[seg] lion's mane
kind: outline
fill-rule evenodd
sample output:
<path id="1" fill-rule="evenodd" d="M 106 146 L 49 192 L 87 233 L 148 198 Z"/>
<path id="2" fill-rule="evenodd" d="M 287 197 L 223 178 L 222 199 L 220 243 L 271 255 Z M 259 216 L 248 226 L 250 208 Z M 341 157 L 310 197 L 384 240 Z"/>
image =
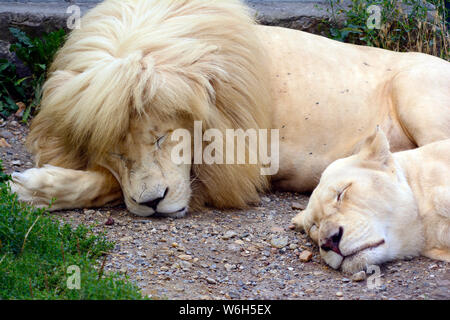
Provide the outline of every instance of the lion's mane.
<path id="1" fill-rule="evenodd" d="M 37 165 L 50 164 L 67 168 L 85 170 L 96 170 L 99 160 L 126 135 L 132 120 L 145 113 L 161 121 L 176 117 L 184 117 L 203 121 L 203 129 L 216 128 L 225 132 L 225 128 L 270 128 L 270 97 L 267 70 L 267 61 L 254 30 L 254 21 L 244 5 L 238 0 L 107 0 L 86 14 L 81 21 L 81 28 L 72 32 L 54 60 L 44 87 L 40 112 L 33 121 L 28 139 L 28 146 L 35 156 Z M 260 175 L 260 165 L 193 165 L 192 173 L 195 178 L 192 203 L 194 207 L 207 203 L 219 207 L 240 207 L 259 199 L 257 194 L 268 186 L 267 178 Z"/>

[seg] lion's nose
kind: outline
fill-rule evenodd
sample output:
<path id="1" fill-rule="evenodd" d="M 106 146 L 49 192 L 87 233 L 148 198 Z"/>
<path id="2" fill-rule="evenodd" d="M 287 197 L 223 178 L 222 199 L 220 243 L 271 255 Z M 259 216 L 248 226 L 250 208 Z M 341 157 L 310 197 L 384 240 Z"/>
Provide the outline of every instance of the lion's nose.
<path id="1" fill-rule="evenodd" d="M 342 255 L 339 248 L 339 244 L 342 238 L 343 232 L 343 227 L 339 227 L 339 230 L 330 236 L 326 238 L 325 238 L 323 242 L 322 240 L 321 249 L 325 251 L 329 251 L 331 250 L 341 255 Z"/>
<path id="2" fill-rule="evenodd" d="M 152 208 L 155 212 L 158 205 L 166 196 L 168 192 L 169 188 L 167 187 L 164 192 L 163 196 L 162 197 L 158 197 L 154 199 L 147 201 L 142 202 L 138 202 L 139 206 L 140 205 L 146 206 Z"/>

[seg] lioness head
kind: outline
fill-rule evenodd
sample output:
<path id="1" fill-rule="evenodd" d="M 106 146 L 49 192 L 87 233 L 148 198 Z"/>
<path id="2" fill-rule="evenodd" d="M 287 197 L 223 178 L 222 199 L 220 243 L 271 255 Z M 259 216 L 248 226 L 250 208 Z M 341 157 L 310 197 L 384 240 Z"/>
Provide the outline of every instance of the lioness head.
<path id="1" fill-rule="evenodd" d="M 345 272 L 354 272 L 364 269 L 368 266 L 407 256 L 417 255 L 422 248 L 423 238 L 416 202 L 404 175 L 389 150 L 388 142 L 382 130 L 367 138 L 358 154 L 333 162 L 323 173 L 319 184 L 312 194 L 306 209 L 291 220 L 297 229 L 305 230 L 319 246 L 321 255 L 327 264 L 336 269 L 340 268 Z"/>

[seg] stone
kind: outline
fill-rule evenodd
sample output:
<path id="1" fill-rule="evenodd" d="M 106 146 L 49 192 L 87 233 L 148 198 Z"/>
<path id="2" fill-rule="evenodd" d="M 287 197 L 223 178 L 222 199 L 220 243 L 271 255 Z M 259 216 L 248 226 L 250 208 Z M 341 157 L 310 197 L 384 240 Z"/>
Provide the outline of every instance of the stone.
<path id="1" fill-rule="evenodd" d="M 339 291 L 337 293 L 336 291 L 336 296 L 339 297 L 343 297 L 343 292 Z"/>
<path id="2" fill-rule="evenodd" d="M 113 218 L 109 217 L 105 223 L 105 225 L 112 226 L 110 225 L 114 225 L 115 222 Z"/>
<path id="3" fill-rule="evenodd" d="M 183 269 L 187 269 L 187 270 L 191 268 L 192 266 L 193 265 L 189 262 L 187 261 L 183 261 L 183 259 L 180 263 L 181 268 Z"/>
<path id="4" fill-rule="evenodd" d="M 226 232 L 222 237 L 222 239 L 227 240 L 232 238 L 238 235 L 237 234 L 235 231 L 230 230 Z"/>
<path id="5" fill-rule="evenodd" d="M 361 271 L 359 272 L 358 272 L 352 275 L 351 279 L 353 280 L 351 281 L 357 282 L 364 281 L 366 279 L 366 275 L 365 271 Z"/>
<path id="6" fill-rule="evenodd" d="M 7 130 L 3 129 L 1 130 L 0 131 L 0 137 L 7 139 L 11 139 L 15 136 L 12 133 Z"/>
<path id="7" fill-rule="evenodd" d="M 206 279 L 207 283 L 212 284 L 217 284 L 217 281 L 214 279 L 209 277 L 207 278 Z"/>
<path id="8" fill-rule="evenodd" d="M 0 147 L 4 147 L 8 148 L 12 146 L 4 139 L 6 138 L 0 138 Z"/>
<path id="9" fill-rule="evenodd" d="M 192 256 L 184 254 L 177 257 L 181 260 L 188 261 L 192 260 Z"/>
<path id="10" fill-rule="evenodd" d="M 231 244 L 229 245 L 228 245 L 227 249 L 233 252 L 238 252 L 242 249 L 241 248 L 239 245 L 235 244 Z"/>
<path id="11" fill-rule="evenodd" d="M 284 232 L 284 229 L 278 226 L 273 227 L 271 228 L 271 232 L 276 233 L 280 233 Z"/>
<path id="12" fill-rule="evenodd" d="M 133 240 L 134 239 L 130 236 L 126 236 L 121 238 L 120 239 L 121 242 L 125 242 Z"/>
<path id="13" fill-rule="evenodd" d="M 273 237 L 270 242 L 273 247 L 278 248 L 280 249 L 285 247 L 288 243 L 288 237 Z"/>
<path id="14" fill-rule="evenodd" d="M 313 255 L 312 252 L 308 251 L 309 250 L 305 250 L 301 252 L 299 256 L 300 261 L 305 262 L 309 262 L 312 258 Z"/>
<path id="15" fill-rule="evenodd" d="M 305 208 L 305 206 L 297 202 L 292 202 L 291 207 L 292 209 L 297 210 L 304 210 Z"/>
<path id="16" fill-rule="evenodd" d="M 230 291 L 228 294 L 228 296 L 232 299 L 240 299 L 240 295 L 236 292 L 234 291 Z"/>
<path id="17" fill-rule="evenodd" d="M 224 266 L 225 270 L 229 272 L 236 268 L 236 267 L 235 265 L 226 263 Z"/>

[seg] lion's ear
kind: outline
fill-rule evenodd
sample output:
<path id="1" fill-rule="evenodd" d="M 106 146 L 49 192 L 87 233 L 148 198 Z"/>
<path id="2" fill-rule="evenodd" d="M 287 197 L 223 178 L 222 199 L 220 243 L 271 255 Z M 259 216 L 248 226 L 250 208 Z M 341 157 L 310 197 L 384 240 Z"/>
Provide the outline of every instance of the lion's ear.
<path id="1" fill-rule="evenodd" d="M 362 160 L 380 163 L 384 166 L 389 166 L 392 162 L 392 155 L 390 151 L 390 147 L 387 138 L 382 130 L 377 126 L 376 130 L 372 135 L 365 139 L 358 154 L 358 155 Z"/>

